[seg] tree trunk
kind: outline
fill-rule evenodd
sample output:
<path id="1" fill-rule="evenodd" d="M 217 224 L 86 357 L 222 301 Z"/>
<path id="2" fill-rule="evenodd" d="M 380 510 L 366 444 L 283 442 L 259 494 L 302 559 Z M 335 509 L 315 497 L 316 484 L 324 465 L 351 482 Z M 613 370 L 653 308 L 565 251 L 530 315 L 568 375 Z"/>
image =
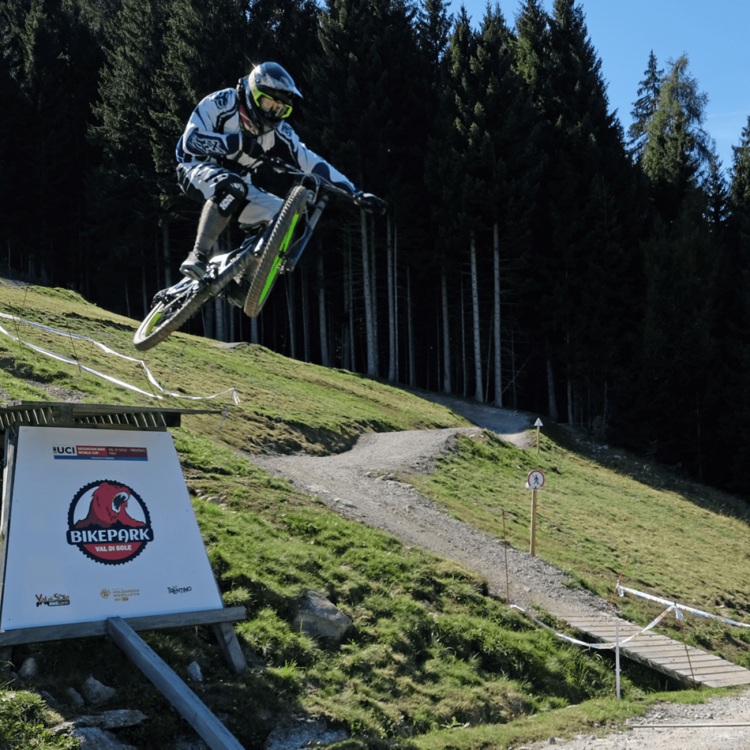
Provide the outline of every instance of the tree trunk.
<path id="1" fill-rule="evenodd" d="M 149 310 L 147 290 L 145 260 L 142 255 L 141 268 L 141 288 L 142 294 L 143 316 L 145 318 Z"/>
<path id="2" fill-rule="evenodd" d="M 388 380 L 392 382 L 396 380 L 396 371 L 395 302 L 394 288 L 395 284 L 394 275 L 394 256 L 391 238 L 391 229 L 390 216 L 387 220 L 387 270 L 388 314 L 389 344 L 389 357 Z"/>
<path id="3" fill-rule="evenodd" d="M 254 316 L 251 320 L 251 331 L 250 335 L 252 344 L 259 344 L 259 333 L 258 318 Z"/>
<path id="4" fill-rule="evenodd" d="M 214 306 L 210 304 L 206 304 L 201 308 L 203 321 L 204 335 L 205 338 L 213 338 L 215 311 Z"/>
<path id="5" fill-rule="evenodd" d="M 374 221 L 370 221 L 368 229 L 370 230 L 368 245 L 371 262 L 372 305 L 373 335 L 375 345 L 374 349 L 375 375 L 379 375 L 379 349 L 378 326 L 378 299 L 377 290 L 376 253 L 374 239 Z"/>
<path id="6" fill-rule="evenodd" d="M 308 289 L 308 275 L 306 269 L 301 269 L 302 303 L 303 340 L 304 362 L 310 362 L 310 341 L 309 318 Z"/>
<path id="7" fill-rule="evenodd" d="M 366 373 L 371 376 L 377 376 L 377 343 L 375 337 L 375 322 L 373 309 L 372 290 L 370 275 L 370 265 L 366 217 L 365 211 L 361 208 L 361 241 L 363 268 L 363 283 L 366 331 L 367 357 Z"/>
<path id="8" fill-rule="evenodd" d="M 554 378 L 551 358 L 547 357 L 547 370 L 549 415 L 551 420 L 557 422 L 558 420 L 558 411 L 556 402 Z"/>
<path id="9" fill-rule="evenodd" d="M 399 313 L 398 308 L 399 296 L 397 252 L 398 248 L 398 226 L 395 224 L 393 234 L 393 256 L 394 278 L 394 341 L 395 363 L 395 373 L 394 380 L 398 383 L 400 379 L 399 364 Z"/>
<path id="10" fill-rule="evenodd" d="M 476 243 L 474 234 L 472 230 L 470 239 L 471 251 L 471 276 L 473 323 L 474 353 L 475 371 L 475 400 L 482 402 L 484 401 L 482 370 L 481 345 L 480 326 L 478 281 L 477 274 Z"/>
<path id="11" fill-rule="evenodd" d="M 296 344 L 295 297 L 294 278 L 292 273 L 284 275 L 287 299 L 290 346 L 290 355 L 292 359 L 297 359 Z"/>
<path id="12" fill-rule="evenodd" d="M 451 354 L 447 284 L 447 276 L 444 262 L 441 269 L 441 283 L 443 338 L 443 392 L 447 394 L 452 394 L 451 373 Z"/>
<path id="13" fill-rule="evenodd" d="M 501 299 L 500 266 L 499 226 L 496 222 L 493 228 L 494 290 L 494 376 L 495 394 L 494 403 L 495 407 L 503 407 L 502 353 L 501 346 Z"/>
<path id="14" fill-rule="evenodd" d="M 343 344 L 342 348 L 343 352 L 343 358 L 342 367 L 346 370 L 353 371 L 352 361 L 353 347 L 353 338 L 350 334 L 351 320 L 353 313 L 352 305 L 353 299 L 351 292 L 351 246 L 347 243 L 344 260 L 344 317 L 342 333 Z"/>
<path id="15" fill-rule="evenodd" d="M 410 273 L 410 269 L 407 264 L 407 321 L 408 353 L 409 379 L 409 384 L 412 388 L 416 387 L 415 345 L 413 327 L 411 294 Z"/>
<path id="16" fill-rule="evenodd" d="M 462 387 L 462 392 L 464 397 L 468 397 L 468 368 L 465 325 L 465 305 L 463 279 L 463 272 L 459 277 L 461 294 L 460 295 L 461 329 L 461 349 L 462 371 L 463 380 Z"/>
<path id="17" fill-rule="evenodd" d="M 571 381 L 569 377 L 567 380 L 567 398 L 568 424 L 573 425 L 575 422 L 574 393 Z"/>
<path id="18" fill-rule="evenodd" d="M 223 301 L 219 298 L 215 298 L 214 302 L 215 314 L 215 326 L 216 330 L 215 339 L 219 341 L 226 341 L 225 334 Z"/>
<path id="19" fill-rule="evenodd" d="M 320 344 L 321 350 L 321 364 L 325 367 L 330 367 L 330 355 L 328 345 L 328 340 L 326 310 L 325 299 L 324 274 L 323 261 L 322 255 L 319 251 L 317 259 L 317 281 L 318 291 L 319 313 Z"/>
<path id="20" fill-rule="evenodd" d="M 163 254 L 164 265 L 165 287 L 169 287 L 172 286 L 172 281 L 170 257 L 170 231 L 168 217 L 162 220 L 162 232 Z"/>

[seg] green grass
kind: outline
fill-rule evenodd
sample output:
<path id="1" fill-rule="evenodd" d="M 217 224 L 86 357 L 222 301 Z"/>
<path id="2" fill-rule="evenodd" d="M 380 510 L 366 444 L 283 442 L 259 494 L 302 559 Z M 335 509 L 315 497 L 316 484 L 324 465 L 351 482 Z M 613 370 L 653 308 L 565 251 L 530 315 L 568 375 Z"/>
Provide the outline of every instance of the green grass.
<path id="1" fill-rule="evenodd" d="M 36 694 L 24 691 L 3 691 L 0 695 L 0 747 L 9 750 L 32 748 L 40 750 L 71 750 L 80 746 L 78 741 L 66 736 L 56 736 L 49 728 L 62 722 L 62 717 L 49 709 L 43 700 Z"/>
<path id="2" fill-rule="evenodd" d="M 452 515 L 498 537 L 503 536 L 503 511 L 506 518 L 507 540 L 519 549 L 529 550 L 531 492 L 524 487 L 528 471 L 541 468 L 545 475 L 545 486 L 538 491 L 536 551 L 541 558 L 569 572 L 580 585 L 610 600 L 617 580 L 624 568 L 623 585 L 735 620 L 750 622 L 750 581 L 745 573 L 750 553 L 750 528 L 747 504 L 710 488 L 687 482 L 654 466 L 645 471 L 644 465 L 619 451 L 610 468 L 578 452 L 562 430 L 552 437 L 542 436 L 539 456 L 534 449 L 525 451 L 486 433 L 476 439 L 460 436 L 458 452 L 439 461 L 436 474 L 411 478 L 420 489 L 437 500 Z M 688 615 L 685 626 L 689 644 L 709 648 L 739 663 L 748 663 L 748 632 Z M 665 607 L 631 597 L 616 600 L 627 616 L 644 625 Z M 665 620 L 665 634 L 680 638 L 677 621 L 671 616 Z"/>
<path id="3" fill-rule="evenodd" d="M 251 345 L 228 351 L 200 338 L 178 334 L 142 357 L 158 379 L 182 394 L 207 395 L 236 386 L 243 402 L 231 406 L 217 439 L 221 413 L 186 417 L 173 433 L 200 528 L 225 604 L 246 606 L 249 617 L 235 627 L 252 669 L 242 678 L 227 670 L 210 627 L 154 631 L 143 636 L 184 680 L 188 663 L 198 660 L 206 681 L 190 685 L 246 748 L 260 748 L 280 716 L 318 716 L 347 729 L 353 738 L 337 745 L 340 750 L 501 748 L 580 732 L 601 733 L 662 700 L 702 700 L 721 691 L 677 691 L 654 672 L 628 662 L 623 664 L 622 701 L 616 702 L 612 656 L 588 652 L 560 642 L 487 594 L 487 581 L 459 564 L 404 545 L 390 535 L 350 521 L 251 464 L 251 452 L 258 449 L 324 451 L 345 449 L 361 432 L 465 425 L 451 411 L 365 377 L 296 362 Z M 728 497 L 654 473 L 647 483 L 617 467 L 607 468 L 573 450 L 563 435 L 545 431 L 540 452 L 519 450 L 491 436 L 459 440 L 459 450 L 441 462 L 435 475 L 410 478 L 454 515 L 499 537 L 505 510 L 510 542 L 523 549 L 528 544 L 529 494 L 523 487 L 528 470 L 541 467 L 548 479 L 539 499 L 538 554 L 570 571 L 577 582 L 607 597 L 629 553 L 625 584 L 695 604 L 743 619 L 750 599 L 741 571 L 748 539 L 742 507 Z M 63 702 L 67 686 L 79 689 L 90 674 L 119 691 L 110 708 L 139 708 L 151 718 L 143 726 L 119 730 L 121 740 L 142 748 L 161 748 L 190 728 L 108 637 L 14 647 L 14 667 L 32 654 L 40 664 L 39 678 L 0 693 L 0 747 L 72 747 L 76 744 L 51 735 L 49 727 L 76 712 Z M 6 399 L 55 401 L 55 387 L 94 403 L 224 408 L 226 402 L 158 401 L 115 386 L 0 336 L 0 394 Z M 67 290 L 0 288 L 0 305 L 21 317 L 94 338 L 119 351 L 136 356 L 130 344 L 135 322 L 103 312 Z M 91 345 L 0 320 L 13 334 L 148 390 L 141 366 L 112 357 Z M 351 618 L 353 625 L 339 648 L 311 639 L 292 627 L 296 603 L 307 588 L 322 592 Z M 722 628 L 688 622 L 689 637 L 742 662 L 747 659 L 747 642 Z M 634 600 L 626 609 L 636 620 L 650 618 L 650 609 Z M 54 715 L 37 696 L 44 690 L 63 701 Z"/>

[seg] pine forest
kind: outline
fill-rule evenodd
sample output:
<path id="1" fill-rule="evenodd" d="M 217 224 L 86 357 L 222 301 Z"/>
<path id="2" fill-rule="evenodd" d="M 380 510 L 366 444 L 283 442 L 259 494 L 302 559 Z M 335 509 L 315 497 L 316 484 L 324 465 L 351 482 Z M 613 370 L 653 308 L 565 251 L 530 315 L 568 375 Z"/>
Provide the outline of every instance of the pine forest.
<path id="1" fill-rule="evenodd" d="M 613 113 L 581 2 L 556 0 L 548 12 L 540 0 L 521 0 L 513 20 L 488 3 L 482 20 L 441 0 L 258 0 L 0 0 L 2 114 L 0 118 L 0 271 L 18 279 L 73 289 L 106 309 L 141 320 L 158 290 L 177 281 L 180 263 L 192 246 L 201 206 L 182 195 L 175 179 L 175 146 L 196 103 L 213 91 L 232 86 L 258 62 L 276 60 L 291 73 L 304 96 L 289 120 L 305 144 L 347 175 L 356 185 L 389 201 L 389 212 L 377 218 L 332 202 L 296 272 L 283 277 L 257 321 L 219 300 L 190 322 L 185 330 L 221 340 L 256 342 L 288 356 L 417 388 L 459 395 L 567 423 L 703 481 L 744 493 L 742 470 L 750 460 L 750 344 L 744 332 L 750 314 L 750 124 L 737 136 L 732 165 L 721 164 L 703 124 L 709 92 L 700 91 L 688 58 L 646 60 L 630 113 Z M 257 183 L 283 196 L 288 187 L 274 175 L 260 173 Z M 242 240 L 235 225 L 219 239 L 228 249 Z"/>

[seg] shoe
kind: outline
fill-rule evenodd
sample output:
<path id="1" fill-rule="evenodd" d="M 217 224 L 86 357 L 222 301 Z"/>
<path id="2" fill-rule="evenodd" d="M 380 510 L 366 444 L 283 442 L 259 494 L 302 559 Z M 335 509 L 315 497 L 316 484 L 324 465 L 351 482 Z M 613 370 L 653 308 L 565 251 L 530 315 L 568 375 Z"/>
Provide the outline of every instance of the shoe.
<path id="1" fill-rule="evenodd" d="M 245 280 L 239 283 L 233 279 L 224 287 L 226 300 L 232 305 L 243 309 L 250 286 L 249 281 Z"/>
<path id="2" fill-rule="evenodd" d="M 207 269 L 208 261 L 207 257 L 193 249 L 180 267 L 180 272 L 185 276 L 197 281 L 202 279 Z"/>

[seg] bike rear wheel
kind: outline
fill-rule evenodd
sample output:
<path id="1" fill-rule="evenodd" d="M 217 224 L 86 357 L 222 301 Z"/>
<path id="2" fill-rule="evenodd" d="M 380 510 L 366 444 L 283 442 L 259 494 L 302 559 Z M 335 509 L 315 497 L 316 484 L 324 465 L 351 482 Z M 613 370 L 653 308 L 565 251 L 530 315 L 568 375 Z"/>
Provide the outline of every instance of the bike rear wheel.
<path id="1" fill-rule="evenodd" d="M 190 284 L 185 290 L 167 302 L 157 302 L 137 330 L 134 336 L 133 342 L 136 349 L 143 351 L 150 349 L 163 341 L 172 333 L 178 329 L 191 317 L 197 312 L 210 296 L 210 290 L 206 287 L 199 287 L 195 284 Z"/>
<path id="2" fill-rule="evenodd" d="M 304 213 L 308 190 L 302 186 L 295 186 L 290 192 L 282 208 L 277 217 L 270 235 L 264 246 L 257 269 L 254 275 L 245 301 L 244 310 L 245 314 L 252 318 L 257 317 L 265 304 L 278 277 L 284 257 L 291 244 L 300 217 Z"/>

